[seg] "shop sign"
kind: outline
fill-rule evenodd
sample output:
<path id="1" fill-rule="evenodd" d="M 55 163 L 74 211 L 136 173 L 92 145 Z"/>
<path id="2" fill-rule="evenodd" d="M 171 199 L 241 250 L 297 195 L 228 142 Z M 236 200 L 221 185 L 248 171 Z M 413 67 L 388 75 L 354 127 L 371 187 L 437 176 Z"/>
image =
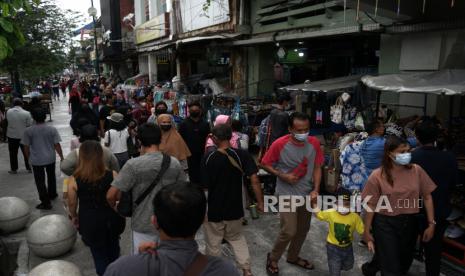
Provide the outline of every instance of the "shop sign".
<path id="1" fill-rule="evenodd" d="M 221 0 L 209 1 L 209 5 L 206 5 L 207 1 L 203 0 L 181 0 L 181 11 L 183 32 L 188 32 L 228 22 L 230 21 L 230 17 L 229 0 Z"/>
<path id="2" fill-rule="evenodd" d="M 136 44 L 139 44 L 153 40 L 168 36 L 169 34 L 169 13 L 163 13 L 142 24 L 138 25 L 135 30 L 136 34 Z"/>

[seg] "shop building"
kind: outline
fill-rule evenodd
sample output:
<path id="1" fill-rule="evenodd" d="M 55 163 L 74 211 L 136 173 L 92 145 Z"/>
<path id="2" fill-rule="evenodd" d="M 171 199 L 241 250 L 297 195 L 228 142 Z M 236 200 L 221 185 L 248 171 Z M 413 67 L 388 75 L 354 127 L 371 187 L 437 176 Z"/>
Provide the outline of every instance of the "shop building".
<path id="1" fill-rule="evenodd" d="M 99 43 L 101 43 L 101 63 L 103 63 L 103 74 L 108 77 L 125 79 L 134 75 L 137 71 L 137 58 L 134 40 L 134 34 L 131 25 L 124 23 L 123 19 L 126 15 L 134 12 L 134 0 L 101 0 L 101 15 L 100 19 L 102 27 Z"/>

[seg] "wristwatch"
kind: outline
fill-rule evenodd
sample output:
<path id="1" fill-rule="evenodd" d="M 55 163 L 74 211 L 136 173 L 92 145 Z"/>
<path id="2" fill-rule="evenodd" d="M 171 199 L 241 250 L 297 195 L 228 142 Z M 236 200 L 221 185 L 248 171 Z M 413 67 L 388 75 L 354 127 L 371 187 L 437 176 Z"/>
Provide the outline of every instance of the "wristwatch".
<path id="1" fill-rule="evenodd" d="M 435 220 L 433 218 L 433 220 L 428 222 L 430 226 L 431 225 L 436 225 L 437 224 Z"/>

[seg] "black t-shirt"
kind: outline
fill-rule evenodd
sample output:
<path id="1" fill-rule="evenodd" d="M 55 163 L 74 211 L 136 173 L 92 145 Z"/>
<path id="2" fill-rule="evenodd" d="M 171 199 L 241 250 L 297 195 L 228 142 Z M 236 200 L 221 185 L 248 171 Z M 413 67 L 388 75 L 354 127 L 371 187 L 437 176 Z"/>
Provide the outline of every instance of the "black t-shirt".
<path id="1" fill-rule="evenodd" d="M 99 112 L 99 119 L 100 121 L 104 121 L 104 130 L 107 131 L 109 130 L 109 122 L 107 118 L 109 115 L 110 117 L 111 109 L 108 105 L 103 105 Z"/>
<path id="2" fill-rule="evenodd" d="M 180 125 L 178 130 L 181 136 L 182 136 L 193 156 L 201 156 L 205 150 L 205 146 L 207 137 L 210 132 L 209 124 L 202 120 L 196 122 L 190 118 L 186 118 Z"/>
<path id="3" fill-rule="evenodd" d="M 412 154 L 412 163 L 417 164 L 423 168 L 437 186 L 437 187 L 432 193 L 435 215 L 436 220 L 444 219 L 448 217 L 451 211 L 450 196 L 450 191 L 457 184 L 458 176 L 458 170 L 456 158 L 451 152 L 445 152 L 433 147 L 424 147 L 426 146 L 415 149 Z"/>
<path id="4" fill-rule="evenodd" d="M 213 222 L 218 222 L 241 219 L 244 215 L 242 197 L 243 181 L 243 176 L 239 169 L 233 166 L 225 154 L 215 151 L 204 157 L 202 164 L 202 184 L 208 188 L 208 221 Z M 257 173 L 258 169 L 251 155 L 246 151 L 228 148 L 226 151 L 241 166 L 245 176 L 250 176 Z"/>

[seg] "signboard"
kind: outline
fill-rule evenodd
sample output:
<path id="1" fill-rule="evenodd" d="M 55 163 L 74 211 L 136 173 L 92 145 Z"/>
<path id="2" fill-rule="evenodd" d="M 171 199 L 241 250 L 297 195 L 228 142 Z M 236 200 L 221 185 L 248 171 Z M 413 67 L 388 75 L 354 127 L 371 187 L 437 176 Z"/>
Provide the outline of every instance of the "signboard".
<path id="1" fill-rule="evenodd" d="M 181 0 L 181 8 L 182 24 L 183 32 L 188 32 L 212 26 L 230 21 L 230 17 L 229 0 L 211 0 L 208 8 L 204 9 L 204 5 L 208 2 L 204 0 Z"/>
<path id="2" fill-rule="evenodd" d="M 163 13 L 142 24 L 136 26 L 136 44 L 139 44 L 153 40 L 168 36 L 169 34 L 169 13 Z"/>

